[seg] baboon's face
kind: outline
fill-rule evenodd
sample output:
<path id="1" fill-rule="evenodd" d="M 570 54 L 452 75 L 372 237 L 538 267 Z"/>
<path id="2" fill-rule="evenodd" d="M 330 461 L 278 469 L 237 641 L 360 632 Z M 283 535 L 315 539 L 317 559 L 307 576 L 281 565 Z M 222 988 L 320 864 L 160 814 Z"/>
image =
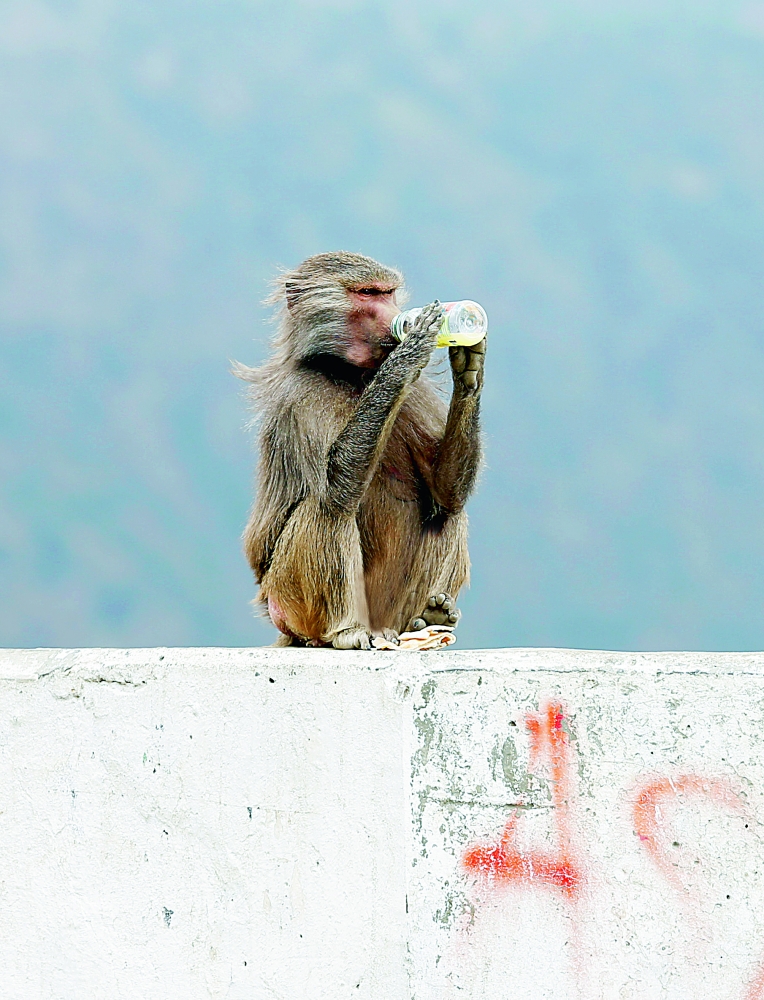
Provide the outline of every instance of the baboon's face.
<path id="1" fill-rule="evenodd" d="M 376 283 L 346 289 L 351 304 L 347 319 L 349 338 L 346 350 L 346 358 L 353 365 L 364 368 L 377 368 L 397 344 L 390 332 L 390 325 L 393 319 L 400 311 L 396 298 L 397 287 Z"/>

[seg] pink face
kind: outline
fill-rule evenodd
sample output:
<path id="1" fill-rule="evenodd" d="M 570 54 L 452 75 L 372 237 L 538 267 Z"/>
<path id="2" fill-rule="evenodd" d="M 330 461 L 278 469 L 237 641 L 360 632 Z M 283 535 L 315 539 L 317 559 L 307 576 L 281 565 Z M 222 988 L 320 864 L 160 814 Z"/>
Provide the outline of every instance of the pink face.
<path id="1" fill-rule="evenodd" d="M 345 357 L 350 363 L 358 367 L 367 368 L 377 368 L 397 344 L 390 334 L 390 325 L 393 319 L 400 311 L 396 301 L 396 288 L 376 283 L 347 290 L 351 308 L 347 318 L 349 339 Z"/>

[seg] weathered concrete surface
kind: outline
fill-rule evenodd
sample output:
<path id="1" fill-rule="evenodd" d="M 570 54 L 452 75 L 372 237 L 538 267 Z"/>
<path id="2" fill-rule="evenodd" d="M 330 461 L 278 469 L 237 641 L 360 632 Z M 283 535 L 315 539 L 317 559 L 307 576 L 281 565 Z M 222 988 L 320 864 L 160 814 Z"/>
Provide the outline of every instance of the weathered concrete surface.
<path id="1" fill-rule="evenodd" d="M 764 999 L 764 654 L 621 654 L 556 650 L 515 650 L 350 654 L 313 650 L 154 650 L 0 651 L 0 962 L 3 1000 L 146 1000 L 226 998 L 233 1000 L 479 1000 L 693 1000 Z"/>

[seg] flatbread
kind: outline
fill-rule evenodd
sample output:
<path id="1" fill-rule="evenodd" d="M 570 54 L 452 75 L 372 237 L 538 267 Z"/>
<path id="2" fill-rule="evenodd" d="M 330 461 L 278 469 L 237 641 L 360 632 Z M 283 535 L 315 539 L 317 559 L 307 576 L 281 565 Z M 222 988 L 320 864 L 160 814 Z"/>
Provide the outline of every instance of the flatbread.
<path id="1" fill-rule="evenodd" d="M 447 626 L 432 625 L 415 632 L 404 632 L 399 635 L 400 645 L 388 641 L 382 636 L 374 637 L 372 641 L 374 648 L 382 650 L 426 650 L 446 647 L 456 642 L 456 638 L 453 627 Z"/>

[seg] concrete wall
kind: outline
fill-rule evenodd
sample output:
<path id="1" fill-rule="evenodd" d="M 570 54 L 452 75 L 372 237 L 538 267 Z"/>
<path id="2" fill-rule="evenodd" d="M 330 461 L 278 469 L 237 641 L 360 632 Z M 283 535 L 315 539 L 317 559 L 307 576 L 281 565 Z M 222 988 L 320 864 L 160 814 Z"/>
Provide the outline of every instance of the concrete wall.
<path id="1" fill-rule="evenodd" d="M 453 651 L 421 654 L 278 650 L 0 651 L 0 997 L 53 1000 L 207 1000 L 458 1000 L 660 1000 L 753 1000 L 764 997 L 764 762 L 764 654 L 621 654 L 556 650 Z"/>

